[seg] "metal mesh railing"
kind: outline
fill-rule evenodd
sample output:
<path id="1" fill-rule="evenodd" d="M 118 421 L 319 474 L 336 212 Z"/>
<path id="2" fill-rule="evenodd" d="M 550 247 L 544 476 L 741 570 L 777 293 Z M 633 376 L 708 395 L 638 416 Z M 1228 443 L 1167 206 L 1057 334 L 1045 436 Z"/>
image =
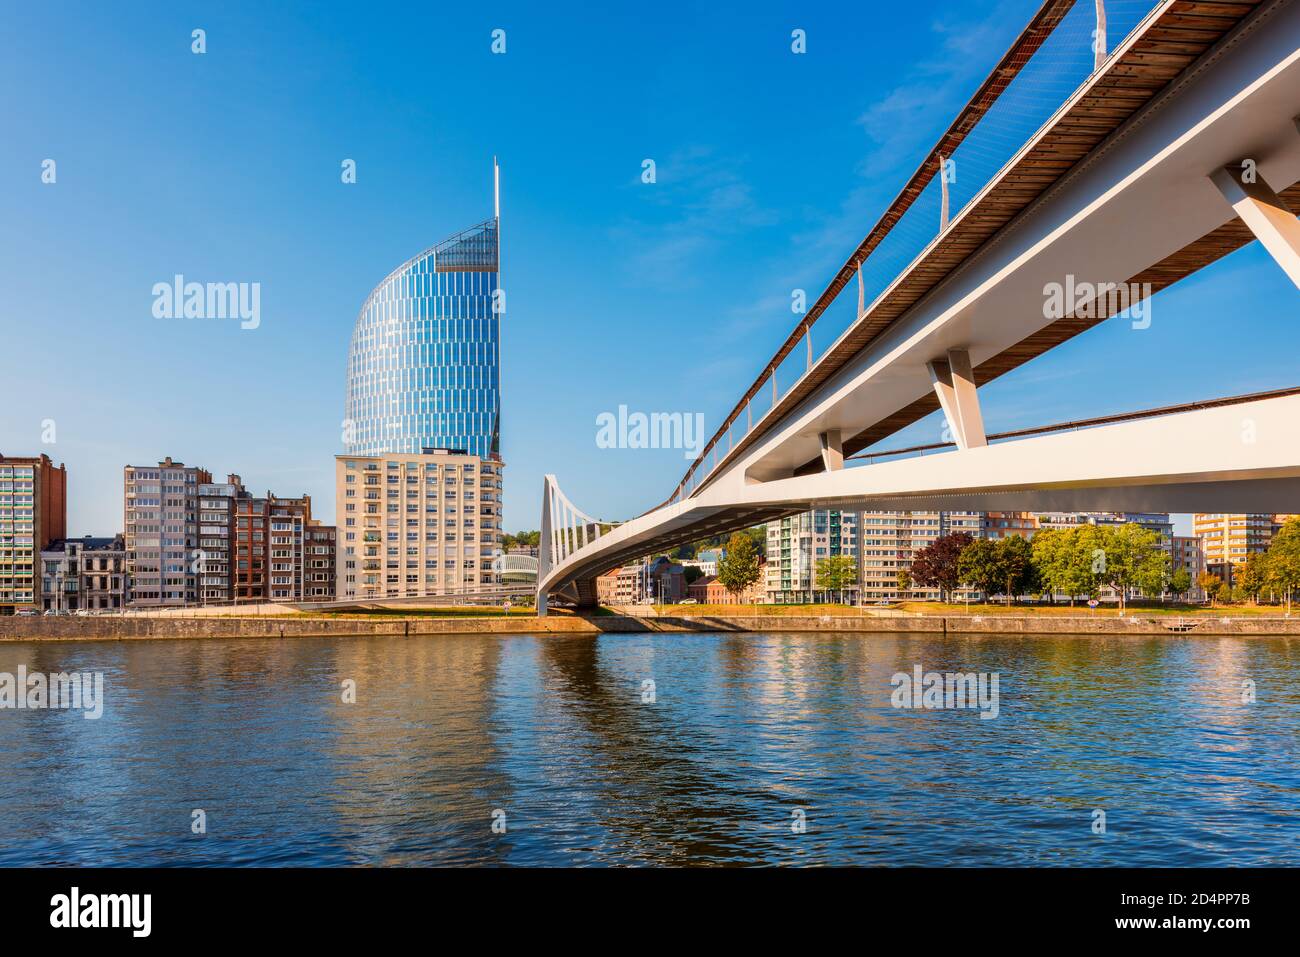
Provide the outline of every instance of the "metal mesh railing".
<path id="1" fill-rule="evenodd" d="M 865 239 L 773 357 L 693 463 L 665 505 L 689 497 L 739 442 L 746 438 L 848 330 L 858 322 L 902 274 L 934 245 L 982 193 L 1106 62 L 1105 50 L 1113 50 L 1166 0 L 1069 0 L 1047 0 Z M 856 285 L 856 295 L 841 294 Z"/>

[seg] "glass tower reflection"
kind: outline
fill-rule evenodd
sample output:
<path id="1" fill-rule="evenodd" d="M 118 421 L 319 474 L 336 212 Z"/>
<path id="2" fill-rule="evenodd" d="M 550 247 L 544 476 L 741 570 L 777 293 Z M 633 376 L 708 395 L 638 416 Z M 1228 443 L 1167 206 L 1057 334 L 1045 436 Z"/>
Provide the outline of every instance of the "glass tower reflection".
<path id="1" fill-rule="evenodd" d="M 360 309 L 349 349 L 343 445 L 347 454 L 419 453 L 428 447 L 459 450 L 483 457 L 499 452 L 499 318 L 496 297 L 499 281 L 499 219 L 495 217 L 438 243 L 401 265 L 376 286 Z"/>

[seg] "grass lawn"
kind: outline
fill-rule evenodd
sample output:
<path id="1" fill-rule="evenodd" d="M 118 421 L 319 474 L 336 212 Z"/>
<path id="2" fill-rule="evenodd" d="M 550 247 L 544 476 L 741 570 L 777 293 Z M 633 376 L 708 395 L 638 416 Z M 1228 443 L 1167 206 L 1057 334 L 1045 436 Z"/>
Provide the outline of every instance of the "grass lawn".
<path id="1" fill-rule="evenodd" d="M 1007 605 L 1000 603 L 983 603 L 966 605 L 962 603 L 914 602 L 908 601 L 895 606 L 906 612 L 933 615 L 975 615 L 991 617 L 1004 616 L 1066 616 L 1109 615 L 1113 617 L 1119 614 L 1117 606 L 1108 604 L 1099 605 L 1096 609 L 1089 608 L 1085 602 L 1079 602 L 1072 608 L 1068 603 L 1053 605 Z M 1183 617 L 1204 616 L 1213 617 L 1236 616 L 1247 617 L 1256 616 L 1279 617 L 1286 614 L 1286 606 L 1220 605 L 1213 607 L 1201 604 L 1168 603 L 1161 605 L 1128 605 L 1124 616 L 1152 616 L 1169 615 Z"/>
<path id="2" fill-rule="evenodd" d="M 535 618 L 535 610 L 531 607 L 516 607 L 507 612 L 502 606 L 451 606 L 424 608 L 391 608 L 362 611 L 301 611 L 296 617 L 336 619 L 474 618 Z M 552 609 L 553 615 L 570 613 L 563 609 Z"/>
<path id="3" fill-rule="evenodd" d="M 684 617 L 707 616 L 749 617 L 760 616 L 861 616 L 865 611 L 853 606 L 837 604 L 809 604 L 789 605 L 767 604 L 707 604 L 685 605 L 654 605 L 657 614 L 669 616 L 676 615 Z"/>
<path id="4" fill-rule="evenodd" d="M 1094 611 L 1082 600 L 1072 607 L 1067 603 L 1052 605 L 1008 605 L 1001 603 L 949 603 L 908 601 L 887 606 L 869 605 L 862 608 L 836 604 L 777 605 L 655 605 L 655 612 L 660 615 L 686 617 L 720 616 L 731 617 L 774 616 L 858 616 L 880 610 L 891 610 L 923 615 L 1004 617 L 1011 616 L 1055 616 L 1066 617 L 1118 615 L 1117 605 L 1099 605 Z M 1136 616 L 1281 617 L 1286 615 L 1285 605 L 1216 605 L 1170 603 L 1162 605 L 1130 605 L 1125 611 L 1125 616 Z"/>

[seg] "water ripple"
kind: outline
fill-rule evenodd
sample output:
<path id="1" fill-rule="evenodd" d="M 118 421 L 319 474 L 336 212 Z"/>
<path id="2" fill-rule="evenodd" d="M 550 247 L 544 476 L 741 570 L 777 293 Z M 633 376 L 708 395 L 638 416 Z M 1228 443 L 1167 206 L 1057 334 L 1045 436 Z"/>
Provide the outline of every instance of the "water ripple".
<path id="1" fill-rule="evenodd" d="M 770 634 L 561 637 L 7 643 L 0 646 L 0 672 L 103 671 L 108 703 L 98 722 L 70 712 L 0 710 L 0 864 L 219 865 L 885 865 L 1196 866 L 1300 864 L 1300 697 L 1295 678 L 1299 645 L 1287 638 L 974 637 Z M 925 671 L 996 672 L 1000 678 L 999 716 L 985 721 L 973 710 L 904 710 L 890 706 L 891 676 L 920 664 Z M 195 808 L 206 813 L 207 834 L 190 832 Z M 341 682 L 356 681 L 357 702 L 342 701 Z M 1245 679 L 1255 682 L 1257 701 L 1242 703 Z M 1105 833 L 1093 832 L 1097 810 L 1105 812 Z"/>

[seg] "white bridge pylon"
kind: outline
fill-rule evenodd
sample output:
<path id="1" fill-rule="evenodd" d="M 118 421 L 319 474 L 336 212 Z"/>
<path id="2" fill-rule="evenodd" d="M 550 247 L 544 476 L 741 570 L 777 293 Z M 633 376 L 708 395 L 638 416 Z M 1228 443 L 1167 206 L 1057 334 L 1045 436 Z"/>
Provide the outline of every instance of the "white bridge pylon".
<path id="1" fill-rule="evenodd" d="M 594 519 L 575 507 L 559 487 L 554 474 L 545 474 L 544 481 L 541 528 L 539 539 L 538 582 L 538 613 L 545 615 L 548 590 L 546 580 L 549 572 L 564 563 L 573 553 L 600 538 L 603 533 L 617 524 Z"/>

